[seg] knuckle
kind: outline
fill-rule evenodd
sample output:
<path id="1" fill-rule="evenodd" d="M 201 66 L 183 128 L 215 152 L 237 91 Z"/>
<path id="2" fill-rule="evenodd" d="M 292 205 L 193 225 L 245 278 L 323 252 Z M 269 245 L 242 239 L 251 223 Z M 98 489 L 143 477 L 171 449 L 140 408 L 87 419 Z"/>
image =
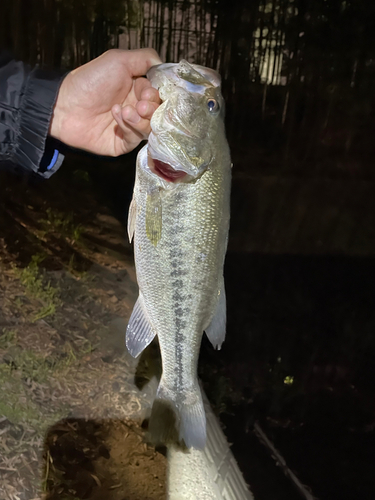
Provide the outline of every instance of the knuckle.
<path id="1" fill-rule="evenodd" d="M 150 48 L 147 48 L 143 49 L 148 59 L 154 63 L 155 60 L 159 60 L 161 63 L 160 57 L 158 53 L 155 49 L 148 47 Z"/>
<path id="2" fill-rule="evenodd" d="M 152 55 L 154 57 L 159 57 L 159 55 L 156 50 L 152 48 L 148 48 L 148 50 L 151 56 Z"/>

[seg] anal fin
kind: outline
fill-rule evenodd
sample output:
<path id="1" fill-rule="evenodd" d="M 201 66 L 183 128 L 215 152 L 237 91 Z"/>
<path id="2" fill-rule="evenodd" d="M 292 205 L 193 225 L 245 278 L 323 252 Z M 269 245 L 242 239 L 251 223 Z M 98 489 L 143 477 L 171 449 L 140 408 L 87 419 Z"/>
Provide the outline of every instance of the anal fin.
<path id="1" fill-rule="evenodd" d="M 217 303 L 215 312 L 210 324 L 205 331 L 207 336 L 214 348 L 220 350 L 221 346 L 225 339 L 226 329 L 226 296 L 225 292 L 224 281 L 223 281 L 219 291 L 219 295 Z"/>
<path id="2" fill-rule="evenodd" d="M 151 325 L 144 306 L 142 296 L 140 294 L 134 307 L 127 327 L 126 336 L 126 346 L 129 352 L 133 357 L 137 357 L 152 341 L 156 334 Z"/>

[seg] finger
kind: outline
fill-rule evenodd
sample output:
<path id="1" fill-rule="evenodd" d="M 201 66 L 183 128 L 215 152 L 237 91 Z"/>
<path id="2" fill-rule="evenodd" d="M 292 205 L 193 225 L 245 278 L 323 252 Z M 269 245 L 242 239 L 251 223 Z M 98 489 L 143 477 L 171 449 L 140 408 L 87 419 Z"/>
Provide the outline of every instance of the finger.
<path id="1" fill-rule="evenodd" d="M 132 134 L 141 135 L 142 137 L 147 138 L 151 130 L 149 120 L 141 117 L 133 106 L 128 105 L 122 108 L 116 104 L 112 109 L 112 113 L 117 123 L 120 127 L 123 132 L 127 135 Z"/>
<path id="2" fill-rule="evenodd" d="M 146 139 L 151 131 L 150 120 L 141 116 L 138 112 L 133 106 L 127 105 L 122 110 L 122 117 L 125 123 L 131 126 L 132 129 L 138 133 L 143 135 Z"/>
<path id="3" fill-rule="evenodd" d="M 143 49 L 139 49 L 126 51 L 123 52 L 124 61 L 131 76 L 142 76 L 146 74 L 149 68 L 155 65 L 162 63 L 161 59 L 155 50 L 150 48 Z"/>
<path id="4" fill-rule="evenodd" d="M 143 89 L 139 100 L 142 101 L 147 101 L 154 102 L 158 104 L 162 103 L 159 94 L 159 92 L 155 89 L 151 87 Z"/>
<path id="5" fill-rule="evenodd" d="M 135 79 L 134 80 L 134 93 L 138 101 L 142 99 L 142 93 L 152 89 L 151 84 L 146 78 L 139 77 Z"/>
<path id="6" fill-rule="evenodd" d="M 144 78 L 140 77 L 135 79 L 134 84 L 134 91 L 135 95 L 138 100 L 149 100 L 160 104 L 161 102 L 158 90 L 152 87 L 150 82 Z"/>
<path id="7" fill-rule="evenodd" d="M 140 116 L 148 120 L 151 120 L 151 118 L 156 109 L 158 108 L 159 104 L 155 102 L 143 100 L 139 101 L 136 105 L 136 110 L 139 115 Z"/>

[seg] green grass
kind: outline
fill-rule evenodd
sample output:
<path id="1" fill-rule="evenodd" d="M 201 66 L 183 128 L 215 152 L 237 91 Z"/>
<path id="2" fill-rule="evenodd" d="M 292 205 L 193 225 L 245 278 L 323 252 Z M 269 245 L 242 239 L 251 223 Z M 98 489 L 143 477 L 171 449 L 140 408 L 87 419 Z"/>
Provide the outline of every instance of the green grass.
<path id="1" fill-rule="evenodd" d="M 19 342 L 21 335 L 19 331 L 9 328 L 0 330 L 0 417 L 5 416 L 13 423 L 22 425 L 26 423 L 37 431 L 43 432 L 51 425 L 61 418 L 66 417 L 68 411 L 63 402 L 55 401 L 52 406 L 35 398 L 35 390 L 40 390 L 42 395 L 53 380 L 58 380 L 67 376 L 81 363 L 81 358 L 96 349 L 89 340 L 78 346 L 66 342 L 47 354 L 36 350 L 31 346 L 21 346 Z M 35 254 L 32 258 L 28 266 L 22 269 L 14 267 L 14 272 L 24 287 L 25 295 L 38 302 L 33 304 L 33 317 L 28 319 L 34 321 L 55 314 L 60 302 L 60 288 L 52 286 L 44 270 L 39 267 L 45 256 L 41 254 Z M 19 302 L 18 307 L 25 315 L 24 306 L 24 301 L 16 297 Z"/>
<path id="2" fill-rule="evenodd" d="M 27 423 L 35 429 L 44 431 L 51 425 L 61 418 L 66 417 L 66 408 L 57 402 L 54 408 L 41 406 L 35 401 L 29 389 L 30 381 L 36 384 L 45 384 L 51 378 L 61 378 L 78 362 L 80 353 L 76 354 L 69 343 L 65 343 L 65 352 L 48 356 L 43 356 L 30 349 L 25 349 L 16 344 L 16 335 L 7 335 L 7 350 L 3 357 L 3 361 L 0 365 L 0 386 L 2 390 L 0 394 L 0 416 L 4 416 L 14 424 Z"/>
<path id="3" fill-rule="evenodd" d="M 11 330 L 3 329 L 1 333 L 0 334 L 0 349 L 6 349 L 17 341 L 17 333 L 15 330 Z"/>
<path id="4" fill-rule="evenodd" d="M 52 302 L 50 302 L 41 308 L 38 313 L 36 313 L 33 317 L 32 321 L 35 322 L 39 320 L 55 314 L 56 310 L 56 304 Z"/>
<path id="5" fill-rule="evenodd" d="M 55 314 L 57 305 L 59 304 L 59 297 L 58 299 L 59 290 L 51 285 L 50 281 L 47 281 L 39 268 L 39 264 L 44 260 L 44 256 L 40 254 L 36 254 L 32 258 L 28 266 L 22 269 L 15 268 L 16 274 L 25 288 L 29 297 L 40 300 L 43 304 L 38 312 L 34 315 L 33 320 L 34 322 L 45 317 Z"/>
<path id="6" fill-rule="evenodd" d="M 29 349 L 23 349 L 18 346 L 12 346 L 8 351 L 5 357 L 7 363 L 9 364 L 11 372 L 18 372 L 22 379 L 31 379 L 39 383 L 45 382 L 49 377 L 51 370 L 51 365 L 53 365 L 53 361 L 51 361 L 47 358 L 40 355 Z"/>
<path id="7" fill-rule="evenodd" d="M 76 243 L 80 240 L 83 228 L 81 224 L 74 224 L 73 218 L 73 214 L 69 213 L 68 214 L 49 208 L 46 210 L 47 218 L 43 220 L 42 218 L 41 223 L 44 229 L 45 233 L 51 232 L 54 233 L 58 233 Z"/>
<path id="8" fill-rule="evenodd" d="M 74 180 L 78 181 L 79 182 L 90 183 L 90 177 L 88 172 L 84 170 L 80 169 L 78 169 L 73 172 Z"/>
<path id="9" fill-rule="evenodd" d="M 89 281 L 90 277 L 89 273 L 86 271 L 79 270 L 79 265 L 77 265 L 76 261 L 75 254 L 72 254 L 69 260 L 67 268 L 69 272 L 81 281 L 85 282 Z"/>
<path id="10" fill-rule="evenodd" d="M 42 410 L 38 404 L 32 400 L 28 392 L 23 379 L 29 373 L 41 375 L 39 361 L 35 355 L 31 355 L 32 361 L 30 365 L 30 351 L 19 358 L 18 362 L 23 363 L 22 369 L 18 370 L 13 369 L 12 364 L 4 363 L 0 364 L 0 385 L 2 388 L 0 395 L 0 416 L 4 416 L 11 422 L 16 425 L 26 423 L 30 425 L 36 430 L 44 431 L 57 420 L 56 413 L 60 416 L 66 413 L 63 408 L 58 408 L 51 412 L 50 408 Z"/>

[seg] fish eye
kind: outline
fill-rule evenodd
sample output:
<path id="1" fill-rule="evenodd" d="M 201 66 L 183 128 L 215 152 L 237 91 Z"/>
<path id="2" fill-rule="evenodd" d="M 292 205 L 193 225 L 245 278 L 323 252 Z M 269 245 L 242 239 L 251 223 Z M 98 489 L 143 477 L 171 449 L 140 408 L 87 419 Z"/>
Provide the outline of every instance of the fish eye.
<path id="1" fill-rule="evenodd" d="M 207 100 L 207 106 L 210 113 L 214 113 L 218 111 L 219 111 L 220 107 L 218 102 L 214 99 L 211 98 Z"/>

